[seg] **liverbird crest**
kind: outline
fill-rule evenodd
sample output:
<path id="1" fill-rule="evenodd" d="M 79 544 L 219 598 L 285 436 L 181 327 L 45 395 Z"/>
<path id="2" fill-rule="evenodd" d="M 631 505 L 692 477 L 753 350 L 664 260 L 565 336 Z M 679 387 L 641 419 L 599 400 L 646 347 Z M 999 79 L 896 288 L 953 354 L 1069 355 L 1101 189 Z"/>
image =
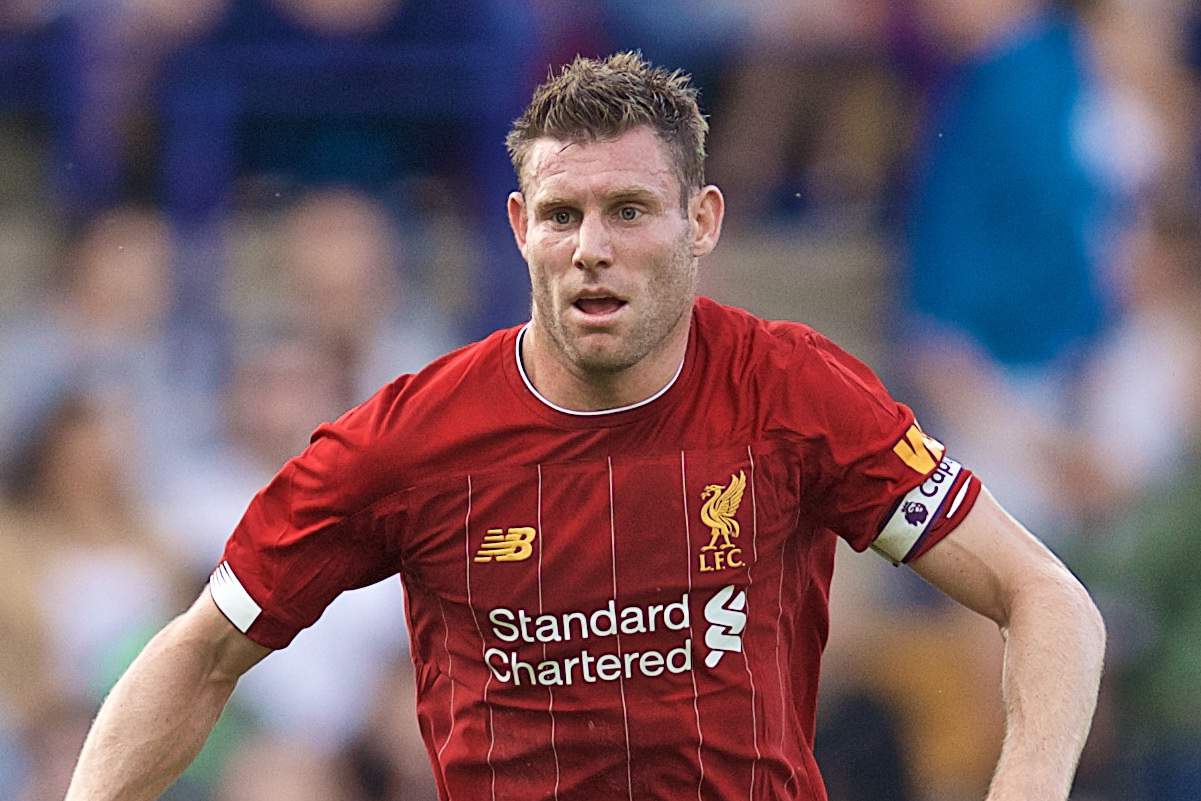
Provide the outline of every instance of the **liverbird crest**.
<path id="1" fill-rule="evenodd" d="M 740 526 L 735 517 L 742 501 L 746 485 L 745 471 L 741 471 L 736 475 L 732 475 L 728 485 L 711 484 L 706 486 L 701 493 L 701 497 L 705 502 L 700 512 L 701 519 L 711 530 L 711 541 L 701 549 L 708 550 L 734 548 L 731 538 L 737 538 L 740 533 Z M 718 545 L 719 538 L 723 543 Z"/>

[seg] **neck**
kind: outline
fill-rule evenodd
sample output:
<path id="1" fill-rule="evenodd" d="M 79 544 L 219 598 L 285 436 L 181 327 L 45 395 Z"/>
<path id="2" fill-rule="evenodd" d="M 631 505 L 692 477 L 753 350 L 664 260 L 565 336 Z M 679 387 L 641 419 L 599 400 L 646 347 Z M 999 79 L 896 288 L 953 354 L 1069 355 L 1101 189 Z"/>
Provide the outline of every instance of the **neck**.
<path id="1" fill-rule="evenodd" d="M 691 319 L 690 307 L 657 349 L 632 366 L 621 371 L 600 373 L 587 371 L 572 362 L 533 321 L 527 329 L 521 344 L 520 356 L 527 378 L 540 395 L 554 405 L 571 411 L 586 412 L 613 410 L 637 404 L 650 398 L 666 388 L 678 375 L 686 353 Z"/>

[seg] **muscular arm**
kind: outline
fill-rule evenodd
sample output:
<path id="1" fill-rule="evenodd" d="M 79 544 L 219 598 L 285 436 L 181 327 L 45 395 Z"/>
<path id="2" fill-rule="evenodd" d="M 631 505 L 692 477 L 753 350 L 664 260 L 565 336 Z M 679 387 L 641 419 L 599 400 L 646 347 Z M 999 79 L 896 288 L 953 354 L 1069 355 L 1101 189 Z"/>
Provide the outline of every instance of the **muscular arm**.
<path id="1" fill-rule="evenodd" d="M 967 607 L 996 621 L 1005 640 L 1003 683 L 1006 717 L 1006 737 L 988 796 L 989 801 L 1006 801 L 1035 798 L 1056 801 L 1067 799 L 1079 756 L 1090 728 L 1101 672 L 1105 639 L 1104 623 L 1086 590 L 1047 548 L 1007 514 L 985 490 L 968 516 L 948 538 L 911 564 L 924 579 Z"/>
<path id="2" fill-rule="evenodd" d="M 156 798 L 187 766 L 199 752 L 233 690 L 239 676 L 270 653 L 237 631 L 218 610 L 206 590 L 188 611 L 167 625 L 146 647 L 107 697 L 85 742 L 65 801 L 137 801 Z"/>

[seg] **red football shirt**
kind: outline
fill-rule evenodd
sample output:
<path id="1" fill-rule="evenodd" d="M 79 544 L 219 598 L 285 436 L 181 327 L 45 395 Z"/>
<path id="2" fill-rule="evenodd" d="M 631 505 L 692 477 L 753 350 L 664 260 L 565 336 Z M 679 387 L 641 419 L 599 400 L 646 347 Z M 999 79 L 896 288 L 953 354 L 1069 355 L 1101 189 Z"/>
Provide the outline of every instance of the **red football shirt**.
<path id="1" fill-rule="evenodd" d="M 209 585 L 216 603 L 244 633 L 266 647 L 283 648 L 341 592 L 400 574 L 406 591 L 419 721 L 442 799 L 825 799 L 812 751 L 819 663 L 828 628 L 827 600 L 837 535 L 861 551 L 873 545 L 897 562 L 915 557 L 956 526 L 974 503 L 979 483 L 918 429 L 910 410 L 894 401 L 866 367 L 805 325 L 766 321 L 702 298 L 695 303 L 686 357 L 675 380 L 657 396 L 628 408 L 596 413 L 570 413 L 539 397 L 519 366 L 519 328 L 501 331 L 394 382 L 342 418 L 317 430 L 308 449 L 288 463 L 250 505 Z"/>

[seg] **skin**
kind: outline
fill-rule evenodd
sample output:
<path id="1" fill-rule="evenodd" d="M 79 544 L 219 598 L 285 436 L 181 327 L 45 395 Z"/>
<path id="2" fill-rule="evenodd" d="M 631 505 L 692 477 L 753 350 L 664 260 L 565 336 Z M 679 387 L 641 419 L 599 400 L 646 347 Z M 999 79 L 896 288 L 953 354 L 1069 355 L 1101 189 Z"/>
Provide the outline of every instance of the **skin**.
<path id="1" fill-rule="evenodd" d="M 232 693 L 238 678 L 270 652 L 238 631 L 220 612 L 206 590 L 187 612 L 166 626 L 143 650 L 106 699 L 86 739 L 66 796 L 66 801 L 137 801 L 157 798 L 195 758 Z"/>
<path id="2" fill-rule="evenodd" d="M 1006 736 L 987 799 L 991 801 L 1017 801 L 1021 799 L 1067 799 L 1079 757 L 1089 731 L 1096 703 L 1106 643 L 1105 624 L 1087 591 L 1054 554 L 1000 506 L 985 489 L 963 522 L 944 540 L 910 565 L 922 578 L 964 606 L 995 621 L 1005 641 L 1002 687 L 1006 717 Z"/>
<path id="3" fill-rule="evenodd" d="M 637 129 L 609 142 L 568 143 L 547 139 L 533 143 L 522 192 L 508 197 L 509 216 L 517 243 L 529 265 L 533 290 L 533 322 L 521 353 L 536 388 L 555 403 L 579 410 L 611 408 L 646 399 L 670 380 L 685 354 L 698 259 L 712 250 L 720 234 L 724 203 L 715 186 L 692 191 L 685 210 L 664 148 L 647 129 Z M 987 801 L 1065 800 L 1094 711 L 1105 643 L 1104 625 L 1087 592 L 1061 562 L 984 491 L 967 517 L 949 537 L 912 564 L 915 571 L 950 597 L 996 622 L 1006 642 L 1003 681 L 1008 732 Z M 109 695 L 87 739 L 66 801 L 141 801 L 156 798 L 195 756 L 241 675 L 269 653 L 230 625 L 205 591 L 191 609 L 160 632 Z M 577 306 L 580 297 L 593 299 L 592 309 Z"/>
<path id="4" fill-rule="evenodd" d="M 528 151 L 522 191 L 508 196 L 508 217 L 518 246 L 528 265 L 532 288 L 532 326 L 523 341 L 522 359 L 533 385 L 552 402 L 578 411 L 614 408 L 643 400 L 662 388 L 673 377 L 685 354 L 700 257 L 712 252 L 720 236 L 725 201 L 715 185 L 691 191 L 686 208 L 681 208 L 679 182 L 666 147 L 649 128 L 637 128 L 613 140 L 573 142 L 544 138 L 535 141 Z M 599 297 L 622 301 L 620 307 L 609 313 Z"/>

